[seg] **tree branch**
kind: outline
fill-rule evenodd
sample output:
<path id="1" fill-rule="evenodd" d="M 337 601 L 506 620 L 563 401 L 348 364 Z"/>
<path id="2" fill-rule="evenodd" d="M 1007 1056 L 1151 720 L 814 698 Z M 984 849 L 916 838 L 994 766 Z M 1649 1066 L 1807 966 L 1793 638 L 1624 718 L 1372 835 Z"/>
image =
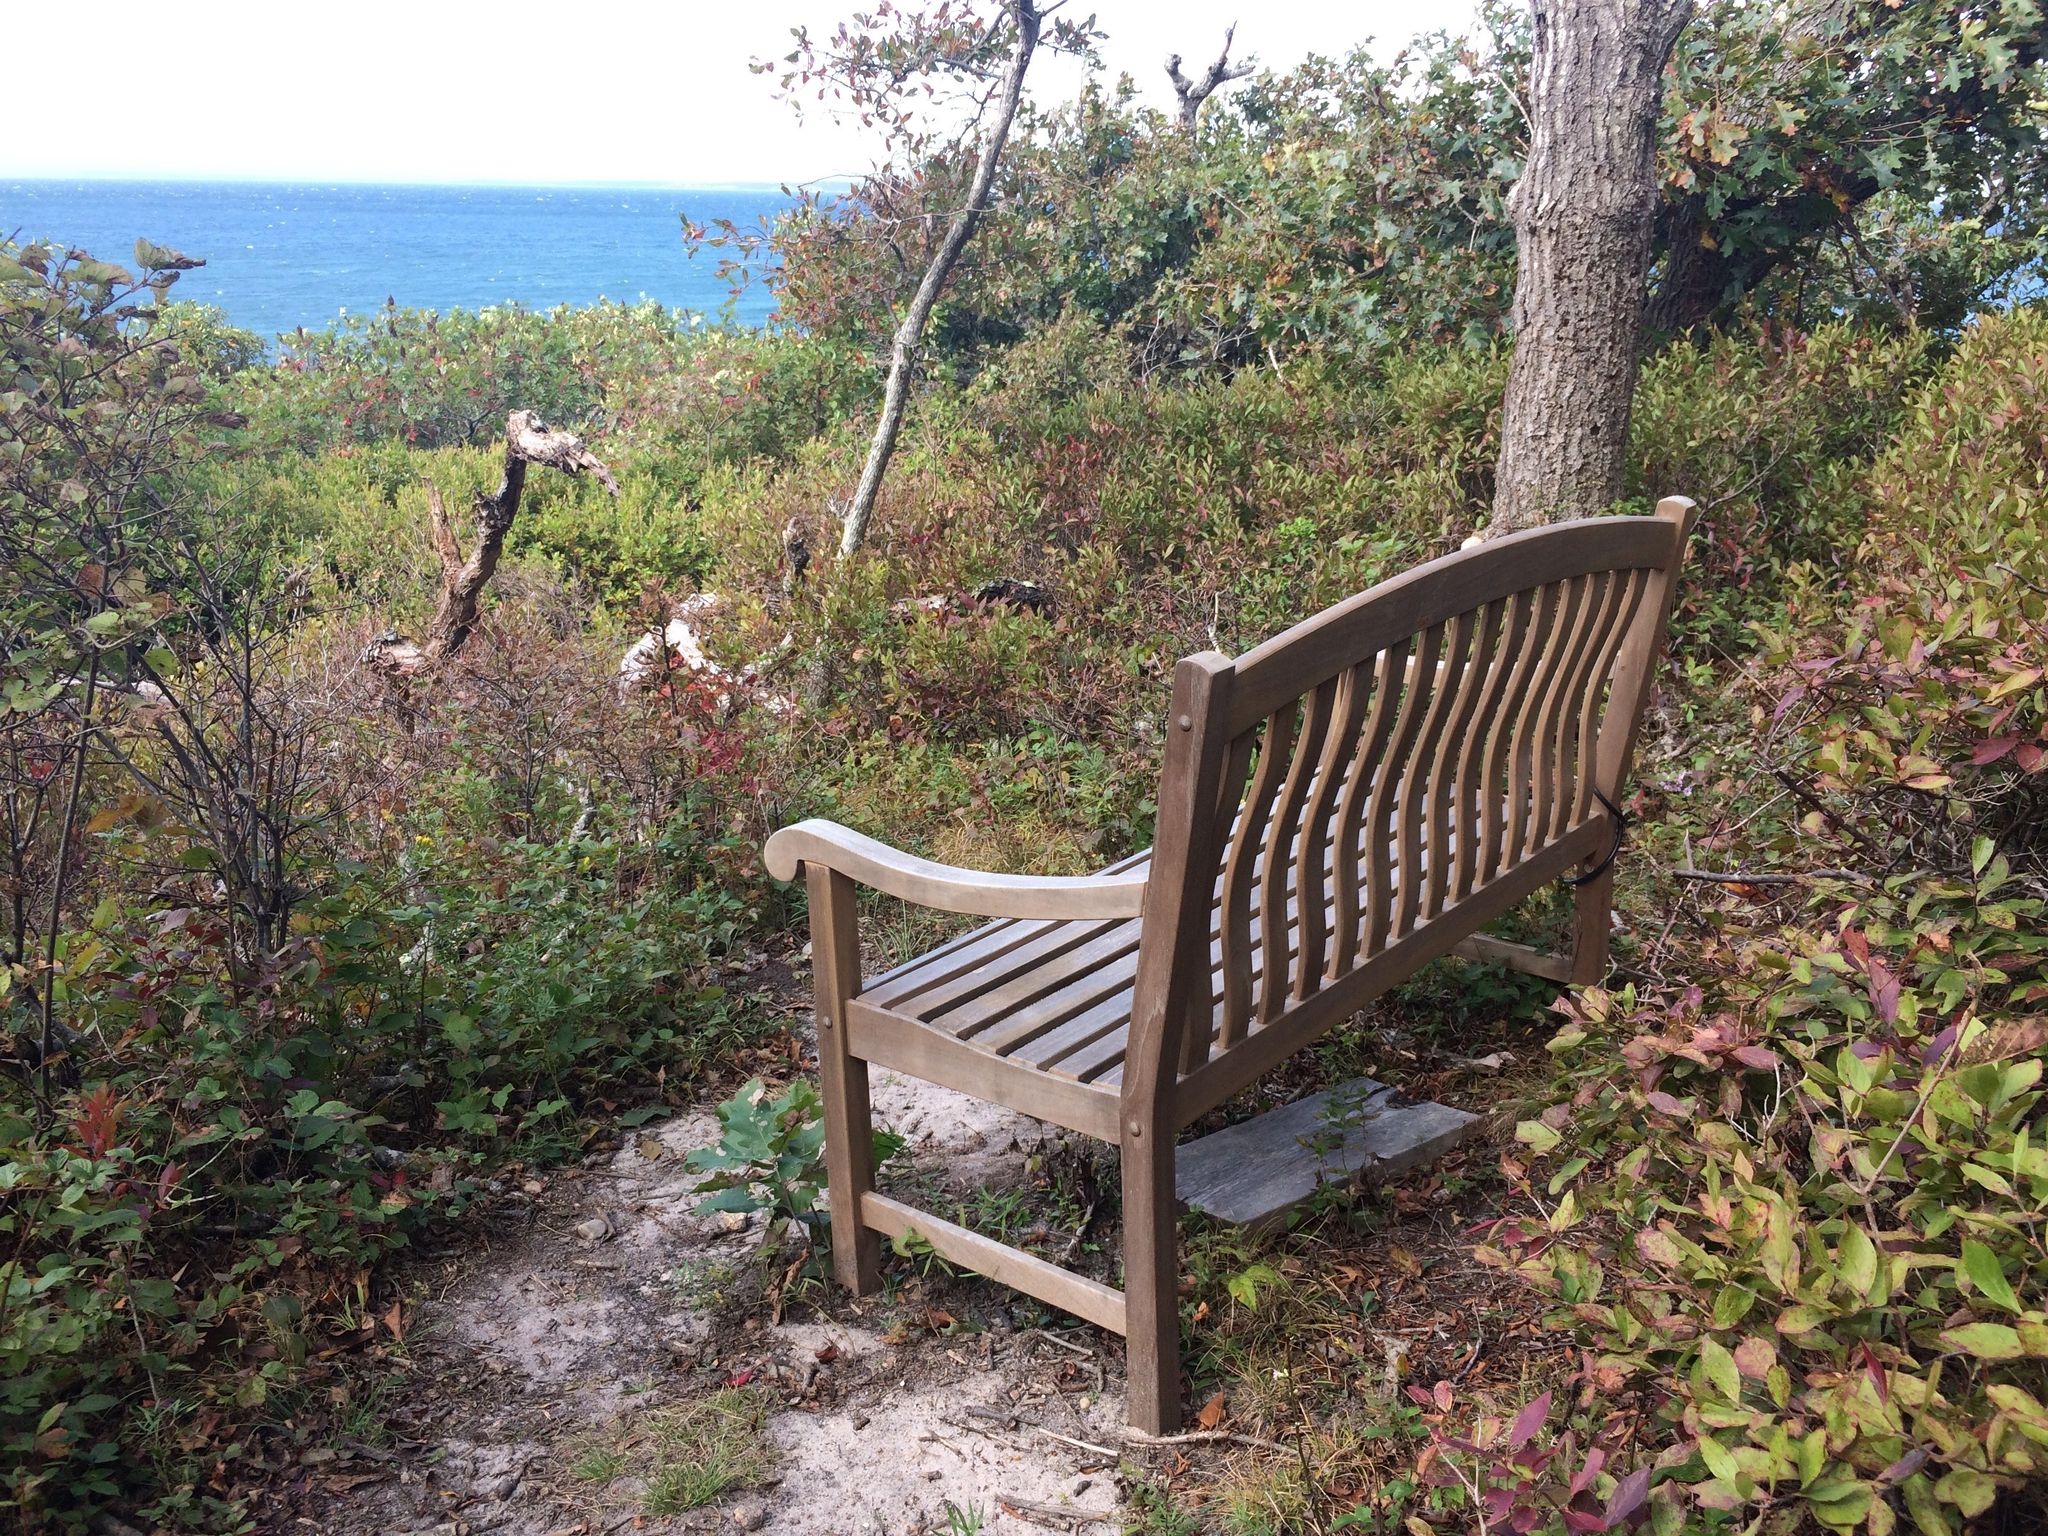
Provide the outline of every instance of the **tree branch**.
<path id="1" fill-rule="evenodd" d="M 1190 135 L 1194 133 L 1202 104 L 1222 85 L 1253 74 L 1253 66 L 1248 63 L 1231 66 L 1228 61 L 1236 27 L 1234 23 L 1227 29 L 1222 48 L 1216 60 L 1210 64 L 1199 80 L 1191 80 L 1181 71 L 1182 57 L 1178 52 L 1169 57 L 1165 66 L 1178 98 L 1181 127 Z"/>

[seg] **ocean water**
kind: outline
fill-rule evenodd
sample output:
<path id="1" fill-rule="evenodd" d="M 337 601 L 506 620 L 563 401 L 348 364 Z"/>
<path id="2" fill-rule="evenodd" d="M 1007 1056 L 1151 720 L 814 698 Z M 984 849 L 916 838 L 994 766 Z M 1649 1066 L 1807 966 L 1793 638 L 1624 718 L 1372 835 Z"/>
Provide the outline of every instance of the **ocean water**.
<path id="1" fill-rule="evenodd" d="M 515 301 L 532 308 L 645 298 L 714 316 L 728 302 L 730 287 L 717 276 L 715 252 L 691 258 L 682 241 L 682 213 L 701 224 L 722 217 L 747 226 L 790 205 L 775 188 L 711 188 L 303 185 L 224 182 L 0 181 L 0 236 L 49 241 L 128 265 L 138 235 L 208 262 L 180 279 L 175 297 L 218 305 L 238 325 L 268 336 L 381 307 L 389 296 L 404 308 L 475 308 Z M 757 325 L 767 317 L 771 299 L 757 283 L 737 300 L 736 318 Z"/>

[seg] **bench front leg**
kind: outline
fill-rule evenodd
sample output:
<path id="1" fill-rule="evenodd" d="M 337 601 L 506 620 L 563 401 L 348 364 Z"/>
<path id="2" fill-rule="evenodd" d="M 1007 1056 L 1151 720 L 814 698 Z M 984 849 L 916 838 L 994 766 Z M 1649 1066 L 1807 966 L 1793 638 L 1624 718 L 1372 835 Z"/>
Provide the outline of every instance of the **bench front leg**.
<path id="1" fill-rule="evenodd" d="M 880 1286 L 880 1237 L 862 1218 L 861 1198 L 874 1188 L 873 1133 L 867 1062 L 850 1054 L 846 1034 L 846 1004 L 859 987 L 861 972 L 855 884 L 848 876 L 813 862 L 805 867 L 809 899 L 815 996 L 814 1013 L 826 1131 L 827 1194 L 831 1220 L 833 1266 L 837 1279 L 858 1297 L 874 1293 Z"/>

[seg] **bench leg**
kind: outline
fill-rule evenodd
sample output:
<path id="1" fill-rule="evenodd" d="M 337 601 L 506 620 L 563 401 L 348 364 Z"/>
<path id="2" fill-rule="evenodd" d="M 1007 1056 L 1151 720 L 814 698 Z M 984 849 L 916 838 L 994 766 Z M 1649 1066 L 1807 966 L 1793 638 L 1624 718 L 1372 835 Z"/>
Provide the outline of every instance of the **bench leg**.
<path id="1" fill-rule="evenodd" d="M 813 864 L 806 869 L 812 931 L 816 1029 L 826 1132 L 827 1195 L 831 1219 L 833 1267 L 838 1280 L 856 1295 L 872 1294 L 880 1287 L 880 1235 L 862 1220 L 861 1199 L 874 1185 L 873 1134 L 867 1062 L 849 1054 L 845 1033 L 844 1005 L 859 985 L 860 965 L 855 888 L 849 877 Z"/>
<path id="2" fill-rule="evenodd" d="M 1610 967 L 1610 945 L 1614 883 L 1614 870 L 1611 864 L 1592 879 L 1574 890 L 1575 915 L 1569 981 L 1575 985 L 1595 985 L 1604 979 Z"/>
<path id="3" fill-rule="evenodd" d="M 1170 1434 L 1179 1428 L 1181 1411 L 1179 1343 L 1177 1205 L 1172 1134 L 1159 1135 L 1150 1127 L 1135 1137 L 1127 1130 L 1122 1142 L 1122 1173 L 1127 1355 L 1127 1412 L 1130 1425 L 1147 1434 Z"/>

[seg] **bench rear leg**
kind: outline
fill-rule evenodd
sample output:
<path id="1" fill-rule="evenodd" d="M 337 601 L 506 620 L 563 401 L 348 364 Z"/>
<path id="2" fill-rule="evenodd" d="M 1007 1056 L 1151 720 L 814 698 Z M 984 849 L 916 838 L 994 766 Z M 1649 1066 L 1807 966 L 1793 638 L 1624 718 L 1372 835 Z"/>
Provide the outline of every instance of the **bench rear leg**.
<path id="1" fill-rule="evenodd" d="M 1595 985 L 1605 978 L 1610 967 L 1610 947 L 1614 882 L 1614 869 L 1611 862 L 1591 879 L 1574 889 L 1574 911 L 1570 982 L 1575 985 Z"/>
<path id="2" fill-rule="evenodd" d="M 1169 1434 L 1179 1429 L 1181 1408 L 1179 1345 L 1177 1207 L 1173 1140 L 1150 1127 L 1134 1136 L 1128 1126 L 1122 1142 L 1122 1173 L 1127 1362 L 1127 1412 L 1130 1425 L 1147 1434 Z"/>
<path id="3" fill-rule="evenodd" d="M 833 1268 L 837 1279 L 856 1295 L 873 1294 L 880 1286 L 880 1238 L 862 1219 L 860 1198 L 874 1187 L 873 1132 L 867 1061 L 850 1055 L 845 1034 L 845 1003 L 859 987 L 860 964 L 855 887 L 847 876 L 812 864 L 806 868 L 812 930 L 816 1028 L 826 1132 L 827 1195 L 831 1219 Z"/>

